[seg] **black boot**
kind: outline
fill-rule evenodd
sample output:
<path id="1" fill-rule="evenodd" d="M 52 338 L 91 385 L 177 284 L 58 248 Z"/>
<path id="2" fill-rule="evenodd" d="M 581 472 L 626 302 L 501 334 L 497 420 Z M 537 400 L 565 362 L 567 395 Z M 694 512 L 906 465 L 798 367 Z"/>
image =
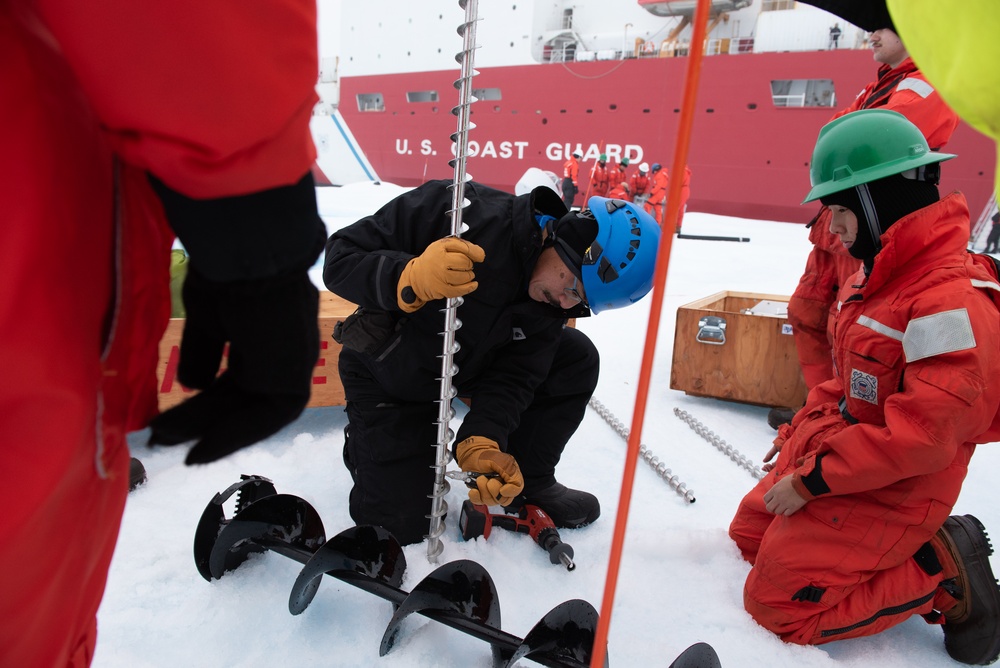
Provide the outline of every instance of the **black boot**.
<path id="1" fill-rule="evenodd" d="M 777 430 L 781 425 L 790 423 L 796 412 L 795 410 L 784 408 L 775 407 L 770 409 L 767 416 L 767 422 L 771 428 Z"/>
<path id="2" fill-rule="evenodd" d="M 943 626 L 946 650 L 953 659 L 970 665 L 988 665 L 1000 657 L 1000 590 L 990 564 L 989 556 L 994 552 L 981 521 L 970 515 L 949 517 L 937 534 L 952 557 L 958 569 L 958 574 L 953 583 L 958 605 L 944 612 L 945 622 Z"/>
<path id="3" fill-rule="evenodd" d="M 552 485 L 541 490 L 529 492 L 520 495 L 510 504 L 511 508 L 519 508 L 524 505 L 535 505 L 539 507 L 549 515 L 555 525 L 560 528 L 577 528 L 585 526 L 595 521 L 600 515 L 600 507 L 598 499 L 588 492 L 571 489 L 555 481 Z"/>
<path id="4" fill-rule="evenodd" d="M 141 461 L 134 457 L 132 457 L 130 461 L 129 488 L 130 492 L 147 481 L 146 471 Z"/>

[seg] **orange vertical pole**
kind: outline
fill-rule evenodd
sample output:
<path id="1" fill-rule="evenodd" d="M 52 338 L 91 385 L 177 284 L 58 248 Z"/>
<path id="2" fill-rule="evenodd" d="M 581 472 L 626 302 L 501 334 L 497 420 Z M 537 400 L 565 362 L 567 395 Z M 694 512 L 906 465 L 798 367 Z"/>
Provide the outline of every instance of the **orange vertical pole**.
<path id="1" fill-rule="evenodd" d="M 591 668 L 602 668 L 606 657 L 606 646 L 621 559 L 635 471 L 639 455 L 640 443 L 652 369 L 670 255 L 679 208 L 679 198 L 684 178 L 673 178 L 669 186 L 667 213 L 664 221 L 654 276 L 654 285 L 649 323 L 647 330 L 636 399 L 627 447 L 627 454 L 602 603 L 592 653 Z M 697 91 L 700 75 L 710 0 L 698 0 L 695 16 L 681 111 L 673 165 L 674 174 L 682 174 L 686 164 Z"/>

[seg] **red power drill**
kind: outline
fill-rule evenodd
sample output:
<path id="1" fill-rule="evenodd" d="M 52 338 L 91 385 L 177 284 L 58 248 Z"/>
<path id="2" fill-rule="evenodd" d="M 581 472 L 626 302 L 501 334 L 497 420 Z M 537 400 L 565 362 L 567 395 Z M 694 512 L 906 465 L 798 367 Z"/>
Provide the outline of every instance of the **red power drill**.
<path id="1" fill-rule="evenodd" d="M 537 506 L 526 504 L 520 508 L 517 515 L 501 514 L 490 514 L 487 506 L 474 504 L 469 499 L 463 502 L 460 520 L 460 527 L 463 539 L 468 540 L 481 536 L 488 538 L 494 526 L 518 533 L 526 533 L 549 554 L 550 561 L 554 564 L 563 563 L 569 572 L 575 569 L 575 564 L 572 559 L 574 553 L 571 546 L 561 541 L 555 525 L 546 513 Z"/>

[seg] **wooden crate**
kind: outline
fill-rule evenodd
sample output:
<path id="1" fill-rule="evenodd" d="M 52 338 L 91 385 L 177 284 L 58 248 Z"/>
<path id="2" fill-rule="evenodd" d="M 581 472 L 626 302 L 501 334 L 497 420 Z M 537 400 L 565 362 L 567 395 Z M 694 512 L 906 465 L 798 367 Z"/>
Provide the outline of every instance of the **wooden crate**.
<path id="1" fill-rule="evenodd" d="M 670 386 L 691 395 L 711 397 L 759 405 L 798 408 L 804 403 L 807 391 L 798 361 L 791 326 L 787 321 L 787 296 L 724 291 L 682 306 L 677 313 Z M 724 328 L 712 318 L 722 318 L 725 322 Z"/>
<path id="2" fill-rule="evenodd" d="M 312 380 L 312 392 L 308 407 L 344 405 L 344 392 L 338 375 L 338 361 L 341 346 L 332 339 L 332 332 L 336 323 L 343 320 L 355 310 L 355 305 L 327 291 L 321 291 L 319 317 L 320 339 L 320 354 Z M 192 394 L 192 390 L 183 387 L 176 379 L 180 343 L 185 320 L 181 318 L 170 319 L 165 333 L 159 344 L 159 361 L 157 368 L 159 407 L 164 410 L 173 406 Z"/>

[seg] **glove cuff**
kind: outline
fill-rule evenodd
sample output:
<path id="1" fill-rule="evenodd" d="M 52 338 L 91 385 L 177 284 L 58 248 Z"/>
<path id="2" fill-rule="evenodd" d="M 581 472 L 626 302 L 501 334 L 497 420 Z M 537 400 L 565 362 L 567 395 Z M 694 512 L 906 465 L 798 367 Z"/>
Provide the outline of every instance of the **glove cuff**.
<path id="1" fill-rule="evenodd" d="M 314 181 L 310 172 L 295 184 L 243 195 L 204 200 L 196 200 L 173 190 L 154 176 L 149 174 L 150 182 L 162 202 L 169 223 L 190 256 L 191 266 L 213 283 L 265 279 L 307 269 L 315 262 L 325 245 L 326 229 L 318 214 Z"/>
<path id="2" fill-rule="evenodd" d="M 413 286 L 412 274 L 418 258 L 413 258 L 406 265 L 401 273 L 397 286 L 397 303 L 400 309 L 406 313 L 413 313 L 422 307 L 427 302 L 419 296 L 418 296 Z"/>

